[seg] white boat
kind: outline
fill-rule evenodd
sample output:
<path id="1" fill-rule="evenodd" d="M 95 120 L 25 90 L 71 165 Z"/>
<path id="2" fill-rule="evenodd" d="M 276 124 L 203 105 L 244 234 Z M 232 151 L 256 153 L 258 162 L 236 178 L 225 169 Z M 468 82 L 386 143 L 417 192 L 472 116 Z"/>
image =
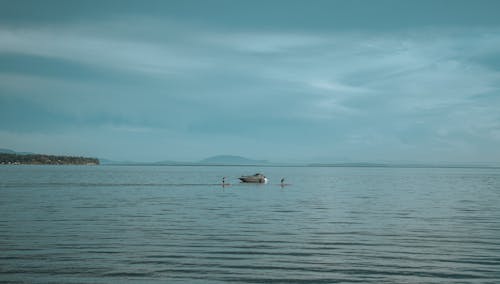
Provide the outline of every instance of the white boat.
<path id="1" fill-rule="evenodd" d="M 268 181 L 267 177 L 259 173 L 256 173 L 256 174 L 248 176 L 241 176 L 239 179 L 242 181 L 240 182 L 249 183 L 267 183 Z"/>

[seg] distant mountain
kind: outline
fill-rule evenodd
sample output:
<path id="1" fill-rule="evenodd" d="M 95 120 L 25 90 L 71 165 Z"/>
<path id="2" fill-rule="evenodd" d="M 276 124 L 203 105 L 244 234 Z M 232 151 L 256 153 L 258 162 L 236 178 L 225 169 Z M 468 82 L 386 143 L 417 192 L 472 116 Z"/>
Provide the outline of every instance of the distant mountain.
<path id="1" fill-rule="evenodd" d="M 249 159 L 244 157 L 231 155 L 218 155 L 216 156 L 210 157 L 202 160 L 198 163 L 202 164 L 221 165 L 257 165 L 270 163 L 268 161 L 264 160 L 257 160 Z"/>

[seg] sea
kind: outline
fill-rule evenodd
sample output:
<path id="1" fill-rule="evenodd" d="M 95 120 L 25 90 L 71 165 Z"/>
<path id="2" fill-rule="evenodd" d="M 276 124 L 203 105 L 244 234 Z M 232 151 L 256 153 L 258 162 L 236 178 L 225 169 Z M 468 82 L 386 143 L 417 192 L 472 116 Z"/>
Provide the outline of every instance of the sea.
<path id="1" fill-rule="evenodd" d="M 0 166 L 0 283 L 339 283 L 500 283 L 500 168 L 307 167 L 203 166 L 19 166 Z M 268 184 L 243 184 L 238 182 L 238 176 L 261 172 L 269 178 Z M 231 184 L 222 186 L 222 177 Z M 285 179 L 285 185 L 280 184 L 281 177 Z"/>

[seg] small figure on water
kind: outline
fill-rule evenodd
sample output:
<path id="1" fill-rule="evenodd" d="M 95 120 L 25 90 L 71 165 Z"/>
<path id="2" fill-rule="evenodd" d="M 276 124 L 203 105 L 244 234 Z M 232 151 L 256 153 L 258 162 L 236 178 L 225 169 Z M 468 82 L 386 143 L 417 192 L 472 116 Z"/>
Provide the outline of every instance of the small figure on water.
<path id="1" fill-rule="evenodd" d="M 231 185 L 228 183 L 227 184 L 225 180 L 226 178 L 227 177 L 223 177 L 222 180 L 222 185 L 223 187 Z"/>
<path id="2" fill-rule="evenodd" d="M 280 184 L 282 187 L 286 184 L 284 184 L 285 178 L 281 178 Z"/>

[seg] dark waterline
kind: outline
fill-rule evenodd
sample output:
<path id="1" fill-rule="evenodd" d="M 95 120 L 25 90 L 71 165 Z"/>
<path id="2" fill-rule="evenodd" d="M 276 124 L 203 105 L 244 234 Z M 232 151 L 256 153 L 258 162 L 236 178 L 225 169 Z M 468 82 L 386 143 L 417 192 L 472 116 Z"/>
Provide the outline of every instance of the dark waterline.
<path id="1" fill-rule="evenodd" d="M 394 168 L 236 167 L 74 166 L 0 166 L 0 282 L 39 283 L 106 283 L 122 281 L 151 283 L 155 282 L 318 283 L 500 283 L 500 173 L 498 169 L 460 168 Z M 262 171 L 271 179 L 267 185 L 239 184 L 236 177 Z M 233 185 L 222 187 L 220 183 L 223 176 Z M 284 176 L 289 186 L 281 187 L 278 182 Z"/>

